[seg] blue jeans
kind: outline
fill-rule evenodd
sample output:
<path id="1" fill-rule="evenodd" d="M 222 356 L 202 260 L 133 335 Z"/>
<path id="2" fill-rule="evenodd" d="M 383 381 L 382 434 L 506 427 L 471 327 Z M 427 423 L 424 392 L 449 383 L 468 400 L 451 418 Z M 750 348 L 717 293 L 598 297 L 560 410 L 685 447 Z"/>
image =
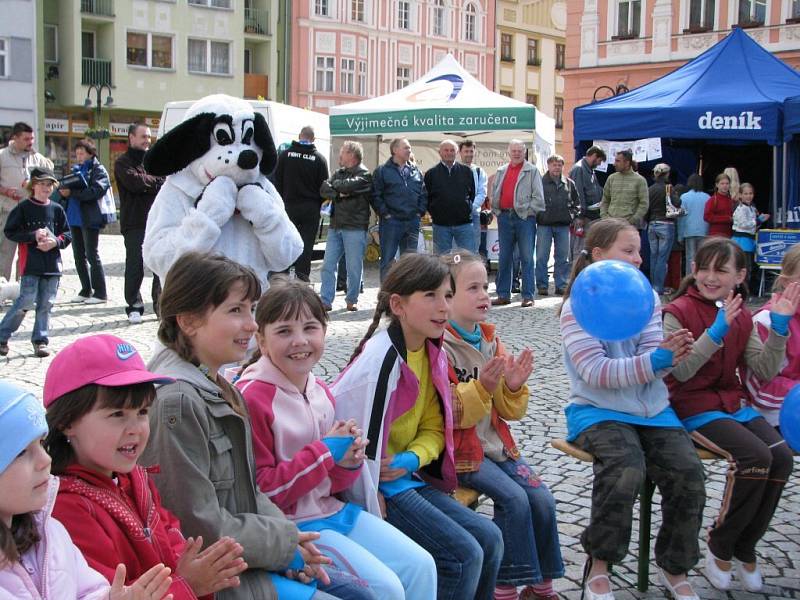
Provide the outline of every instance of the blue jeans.
<path id="1" fill-rule="evenodd" d="M 498 219 L 499 255 L 499 263 L 496 281 L 496 289 L 498 297 L 509 299 L 511 286 L 513 255 L 513 249 L 517 248 L 522 265 L 522 299 L 533 299 L 534 293 L 534 241 L 536 234 L 536 222 L 533 216 L 523 219 L 519 218 L 514 210 L 500 212 Z"/>
<path id="2" fill-rule="evenodd" d="M 366 582 L 377 597 L 383 600 L 403 600 L 407 599 L 436 600 L 436 564 L 429 553 L 390 524 L 366 511 L 361 511 L 352 530 L 346 535 L 330 529 L 321 530 L 319 539 L 315 544 L 323 553 L 332 558 L 336 567 Z"/>
<path id="3" fill-rule="evenodd" d="M 335 568 L 325 567 L 331 583 L 323 586 L 318 580 L 315 585 L 305 584 L 276 573 L 267 573 L 280 599 L 295 600 L 380 600 L 365 582 L 350 574 Z"/>
<path id="4" fill-rule="evenodd" d="M 478 471 L 459 474 L 459 483 L 487 495 L 494 501 L 494 521 L 503 533 L 504 545 L 504 554 L 498 577 L 499 584 L 520 586 L 562 577 L 565 571 L 560 550 L 555 501 L 550 491 L 523 459 L 515 460 L 510 459 L 497 463 L 485 457 Z"/>
<path id="5" fill-rule="evenodd" d="M 552 244 L 554 248 L 554 274 L 555 286 L 557 290 L 565 289 L 569 278 L 569 254 L 570 248 L 569 225 L 560 226 L 538 225 L 536 232 L 536 287 L 547 289 L 549 280 L 547 271 Z"/>
<path id="6" fill-rule="evenodd" d="M 706 238 L 702 236 L 690 236 L 684 238 L 685 269 L 684 274 L 687 275 L 692 272 L 692 263 L 700 243 Z"/>
<path id="7" fill-rule="evenodd" d="M 55 300 L 60 280 L 60 275 L 48 276 L 25 275 L 20 280 L 20 295 L 9 309 L 0 323 L 0 342 L 7 342 L 11 336 L 20 326 L 27 312 L 35 308 L 35 320 L 31 340 L 33 344 L 40 343 L 48 344 L 48 338 L 49 316 Z"/>
<path id="8" fill-rule="evenodd" d="M 650 250 L 650 280 L 653 287 L 657 293 L 662 294 L 664 290 L 664 283 L 666 276 L 668 265 L 668 261 L 675 238 L 675 224 L 661 221 L 655 221 L 648 224 L 648 238 Z"/>
<path id="9" fill-rule="evenodd" d="M 416 252 L 420 230 L 420 221 L 418 217 L 407 221 L 391 218 L 381 218 L 379 225 L 380 251 L 380 275 L 382 280 L 394 260 L 397 253 Z"/>
<path id="10" fill-rule="evenodd" d="M 445 226 L 433 224 L 433 238 L 434 252 L 437 254 L 445 254 L 456 248 L 466 250 L 473 253 L 477 251 L 475 244 L 473 223 L 451 226 Z"/>
<path id="11" fill-rule="evenodd" d="M 472 224 L 474 236 L 474 253 L 479 253 L 480 249 L 481 241 L 481 233 L 480 214 L 480 210 L 474 210 L 472 217 Z"/>
<path id="12" fill-rule="evenodd" d="M 335 296 L 337 268 L 340 259 L 344 254 L 347 270 L 347 284 L 346 303 L 357 304 L 360 289 L 363 266 L 363 259 L 367 242 L 367 232 L 362 230 L 329 229 L 321 273 L 321 284 L 320 293 L 323 303 L 331 305 Z"/>
<path id="13" fill-rule="evenodd" d="M 429 486 L 403 491 L 386 499 L 387 521 L 431 553 L 437 565 L 437 600 L 492 600 L 498 572 L 503 554 L 503 541 L 501 532 L 490 520 L 461 505 L 451 497 Z"/>

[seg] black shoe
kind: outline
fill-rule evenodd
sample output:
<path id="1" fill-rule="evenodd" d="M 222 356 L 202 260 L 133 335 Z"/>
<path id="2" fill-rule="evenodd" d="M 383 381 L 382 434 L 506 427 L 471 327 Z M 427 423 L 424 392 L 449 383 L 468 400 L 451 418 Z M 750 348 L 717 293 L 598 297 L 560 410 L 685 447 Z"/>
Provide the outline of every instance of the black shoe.
<path id="1" fill-rule="evenodd" d="M 7 356 L 9 352 L 9 346 L 7 342 L 0 342 L 0 356 Z"/>
<path id="2" fill-rule="evenodd" d="M 566 289 L 564 288 L 559 288 L 555 290 L 555 295 L 558 296 L 562 296 L 566 293 Z"/>
<path id="3" fill-rule="evenodd" d="M 521 289 L 520 284 L 514 283 L 511 288 L 511 293 L 520 293 Z"/>
<path id="4" fill-rule="evenodd" d="M 549 295 L 548 288 L 544 288 L 540 287 L 541 288 L 537 288 L 537 291 L 538 295 L 543 296 L 547 296 Z"/>
<path id="5" fill-rule="evenodd" d="M 338 283 L 337 281 L 336 287 L 336 291 L 339 292 L 346 292 L 347 288 L 347 286 L 346 282 L 344 283 Z"/>
<path id="6" fill-rule="evenodd" d="M 36 357 L 43 358 L 49 356 L 50 353 L 47 347 L 47 344 L 43 343 L 33 343 L 34 354 Z"/>

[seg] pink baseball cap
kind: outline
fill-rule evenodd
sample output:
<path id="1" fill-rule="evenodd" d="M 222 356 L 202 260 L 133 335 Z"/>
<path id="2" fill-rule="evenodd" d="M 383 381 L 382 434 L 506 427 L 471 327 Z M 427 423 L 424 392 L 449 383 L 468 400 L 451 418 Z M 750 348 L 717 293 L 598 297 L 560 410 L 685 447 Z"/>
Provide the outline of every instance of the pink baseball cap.
<path id="1" fill-rule="evenodd" d="M 138 351 L 129 343 L 113 335 L 101 334 L 82 338 L 70 344 L 56 354 L 47 371 L 44 386 L 43 401 L 46 408 L 60 397 L 89 384 L 117 387 L 146 383 L 162 384 L 173 383 L 174 379 L 155 374 L 148 371 Z"/>

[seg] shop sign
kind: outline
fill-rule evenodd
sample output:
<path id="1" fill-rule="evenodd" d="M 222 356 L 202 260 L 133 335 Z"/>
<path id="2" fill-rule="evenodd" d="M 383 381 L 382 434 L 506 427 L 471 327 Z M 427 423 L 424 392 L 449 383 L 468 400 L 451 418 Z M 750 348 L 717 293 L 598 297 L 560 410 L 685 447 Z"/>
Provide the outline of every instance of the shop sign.
<path id="1" fill-rule="evenodd" d="M 127 137 L 128 133 L 129 123 L 118 123 L 110 122 L 110 128 L 111 136 L 118 137 Z"/>
<path id="2" fill-rule="evenodd" d="M 86 133 L 89 129 L 89 123 L 85 122 L 77 122 L 73 121 L 71 128 L 73 133 L 82 134 Z"/>
<path id="3" fill-rule="evenodd" d="M 160 122 L 160 118 L 158 117 L 147 117 L 149 118 L 145 118 L 145 123 L 152 129 L 157 129 L 159 126 Z"/>
<path id="4" fill-rule="evenodd" d="M 67 133 L 69 128 L 69 123 L 68 119 L 46 118 L 44 124 L 45 128 L 45 132 L 50 133 Z"/>

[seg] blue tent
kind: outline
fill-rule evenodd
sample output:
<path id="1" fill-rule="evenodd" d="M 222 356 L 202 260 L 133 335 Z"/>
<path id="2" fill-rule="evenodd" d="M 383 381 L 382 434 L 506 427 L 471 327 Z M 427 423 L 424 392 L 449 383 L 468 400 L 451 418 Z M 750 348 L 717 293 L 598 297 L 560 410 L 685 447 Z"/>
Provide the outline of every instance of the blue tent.
<path id="1" fill-rule="evenodd" d="M 795 96 L 786 100 L 784 104 L 784 140 L 787 141 L 792 138 L 793 135 L 800 134 L 800 96 Z"/>
<path id="2" fill-rule="evenodd" d="M 750 142 L 766 142 L 772 145 L 779 145 L 783 138 L 781 115 L 785 98 L 800 95 L 800 74 L 752 40 L 741 28 L 735 28 L 725 39 L 691 61 L 661 78 L 621 95 L 576 108 L 574 112 L 574 139 L 576 148 L 583 141 L 595 139 L 618 140 L 658 137 L 678 139 Z"/>

